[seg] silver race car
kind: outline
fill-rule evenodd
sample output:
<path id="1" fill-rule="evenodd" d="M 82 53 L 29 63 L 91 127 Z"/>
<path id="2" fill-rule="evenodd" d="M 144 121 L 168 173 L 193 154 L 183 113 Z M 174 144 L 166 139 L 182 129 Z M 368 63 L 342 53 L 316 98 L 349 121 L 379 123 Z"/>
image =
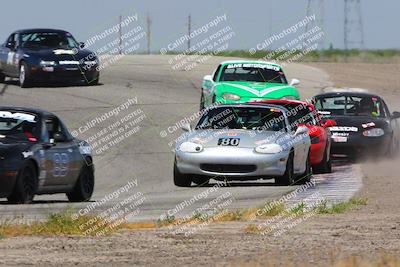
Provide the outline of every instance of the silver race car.
<path id="1" fill-rule="evenodd" d="M 290 126 L 288 122 L 288 110 L 283 107 L 269 104 L 239 104 L 237 105 L 221 105 L 205 109 L 199 121 L 193 131 L 188 123 L 181 128 L 187 131 L 178 138 L 175 152 L 174 175 L 174 182 L 176 186 L 188 187 L 193 182 L 198 185 L 205 184 L 212 178 L 216 180 L 236 180 L 275 179 L 276 184 L 288 185 L 310 181 L 311 176 L 310 161 L 310 140 L 307 127 Z"/>

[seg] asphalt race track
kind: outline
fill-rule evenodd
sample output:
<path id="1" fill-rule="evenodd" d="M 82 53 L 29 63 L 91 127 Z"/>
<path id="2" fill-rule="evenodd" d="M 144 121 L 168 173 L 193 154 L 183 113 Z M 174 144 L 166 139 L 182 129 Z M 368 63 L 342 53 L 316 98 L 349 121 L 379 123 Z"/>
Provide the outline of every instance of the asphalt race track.
<path id="1" fill-rule="evenodd" d="M 96 136 L 97 141 L 112 132 L 103 133 L 104 129 L 113 129 L 118 126 L 114 123 L 127 120 L 126 115 L 136 111 L 135 119 L 141 117 L 140 121 L 126 131 L 132 130 L 129 134 L 121 133 L 122 138 L 107 147 L 103 146 L 116 138 L 108 139 L 95 148 L 96 184 L 93 200 L 99 200 L 125 186 L 128 182 L 137 180 L 137 186 L 96 208 L 91 212 L 99 212 L 140 191 L 146 199 L 139 207 L 141 212 L 129 218 L 133 221 L 159 218 L 169 210 L 211 188 L 209 187 L 178 188 L 173 185 L 172 169 L 174 158 L 171 145 L 181 132 L 175 124 L 183 119 L 197 113 L 199 105 L 201 80 L 204 75 L 210 74 L 217 64 L 227 58 L 212 58 L 204 63 L 200 63 L 190 71 L 174 70 L 169 63 L 170 56 L 138 56 L 125 56 L 114 65 L 108 67 L 101 73 L 100 86 L 48 86 L 20 89 L 16 81 L 8 81 L 4 84 L 0 84 L 0 105 L 31 107 L 38 107 L 58 114 L 66 123 L 71 131 L 76 131 L 78 138 L 87 139 Z M 296 186 L 287 187 L 274 185 L 271 181 L 254 181 L 252 182 L 238 182 L 227 185 L 185 207 L 179 214 L 186 214 L 224 193 L 229 192 L 234 201 L 226 208 L 252 207 L 280 197 L 296 188 Z M 64 194 L 37 196 L 33 205 L 9 205 L 4 198 L 0 203 L 0 218 L 8 218 L 39 219 L 50 213 L 70 209 L 76 210 L 84 208 L 90 203 L 69 204 Z M 361 186 L 361 176 L 356 166 L 341 165 L 334 167 L 334 174 L 315 176 L 316 188 L 321 194 L 334 201 L 343 198 L 350 198 Z M 331 86 L 328 75 L 321 70 L 298 64 L 292 64 L 285 67 L 288 78 L 297 78 L 301 80 L 299 88 L 303 99 L 309 98 L 327 87 Z M 111 111 L 127 102 L 131 100 L 129 107 L 112 116 L 85 129 L 86 125 L 98 117 Z"/>

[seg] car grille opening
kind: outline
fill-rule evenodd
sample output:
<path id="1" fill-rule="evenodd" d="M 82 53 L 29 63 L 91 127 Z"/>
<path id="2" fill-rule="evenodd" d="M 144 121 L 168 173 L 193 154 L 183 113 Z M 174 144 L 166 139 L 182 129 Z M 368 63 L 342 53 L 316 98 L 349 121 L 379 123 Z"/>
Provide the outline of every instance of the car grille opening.
<path id="1" fill-rule="evenodd" d="M 213 172 L 222 173 L 248 173 L 256 171 L 257 167 L 256 165 L 242 165 L 234 164 L 236 165 L 230 164 L 201 164 L 200 167 L 203 171 Z"/>

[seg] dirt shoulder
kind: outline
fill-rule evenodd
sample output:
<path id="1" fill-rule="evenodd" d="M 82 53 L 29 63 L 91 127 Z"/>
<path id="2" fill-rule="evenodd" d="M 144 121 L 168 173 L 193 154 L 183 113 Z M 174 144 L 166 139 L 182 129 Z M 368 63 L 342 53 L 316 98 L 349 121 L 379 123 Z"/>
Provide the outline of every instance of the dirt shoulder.
<path id="1" fill-rule="evenodd" d="M 334 261 L 354 254 L 362 259 L 374 261 L 383 253 L 390 254 L 400 257 L 400 201 L 398 177 L 400 172 L 400 159 L 391 161 L 373 161 L 362 164 L 362 169 L 365 176 L 363 180 L 364 186 L 358 197 L 368 198 L 368 204 L 345 214 L 331 215 L 315 215 L 280 236 L 264 235 L 257 233 L 245 233 L 246 223 L 232 223 L 214 224 L 198 231 L 189 236 L 182 234 L 173 234 L 167 229 L 157 229 L 138 231 L 125 231 L 115 235 L 97 238 L 61 237 L 20 237 L 0 241 L 0 264 L 6 266 L 16 266 L 37 264 L 43 266 L 56 266 L 62 264 L 66 266 L 131 266 L 135 265 L 148 266 L 226 265 L 237 266 L 245 264 L 252 266 L 273 264 L 296 265 L 300 264 L 326 266 Z M 360 87 L 373 89 L 387 99 L 393 109 L 395 104 L 400 102 L 400 92 L 396 91 L 398 83 L 398 65 L 368 64 L 313 64 L 313 66 L 321 68 L 331 75 L 331 79 L 336 86 Z"/>

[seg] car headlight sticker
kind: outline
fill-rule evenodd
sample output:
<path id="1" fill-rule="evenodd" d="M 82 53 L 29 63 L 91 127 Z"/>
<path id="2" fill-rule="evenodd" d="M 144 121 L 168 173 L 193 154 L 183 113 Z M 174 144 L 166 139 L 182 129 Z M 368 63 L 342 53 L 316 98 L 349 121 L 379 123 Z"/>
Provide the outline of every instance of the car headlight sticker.
<path id="1" fill-rule="evenodd" d="M 283 151 L 283 149 L 280 145 L 276 144 L 262 144 L 264 145 L 257 146 L 255 149 L 255 150 L 257 153 L 270 154 L 274 154 L 279 153 Z"/>
<path id="2" fill-rule="evenodd" d="M 183 152 L 192 153 L 198 153 L 202 151 L 203 150 L 203 146 L 200 144 L 195 143 L 191 142 L 184 142 L 179 146 L 179 150 Z"/>
<path id="3" fill-rule="evenodd" d="M 222 98 L 226 100 L 232 100 L 237 101 L 241 99 L 240 96 L 236 95 L 237 94 L 228 93 L 224 93 L 223 95 L 222 93 Z"/>

